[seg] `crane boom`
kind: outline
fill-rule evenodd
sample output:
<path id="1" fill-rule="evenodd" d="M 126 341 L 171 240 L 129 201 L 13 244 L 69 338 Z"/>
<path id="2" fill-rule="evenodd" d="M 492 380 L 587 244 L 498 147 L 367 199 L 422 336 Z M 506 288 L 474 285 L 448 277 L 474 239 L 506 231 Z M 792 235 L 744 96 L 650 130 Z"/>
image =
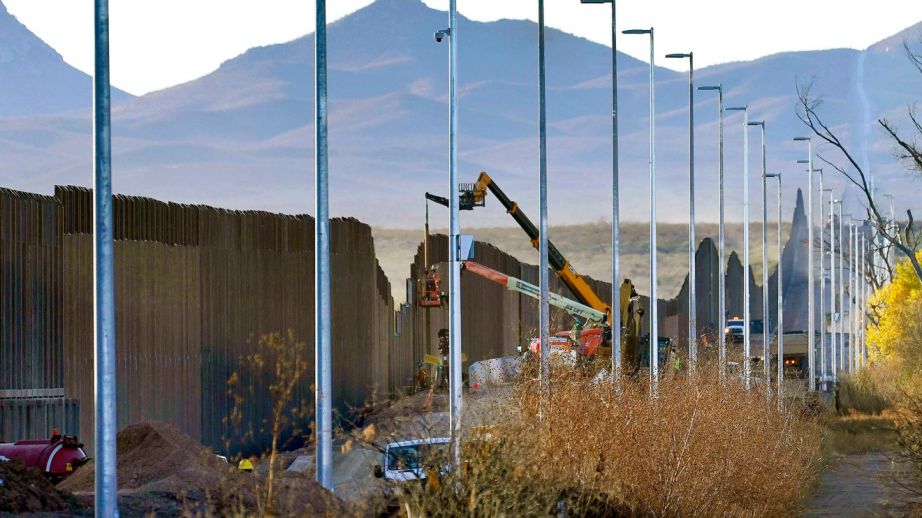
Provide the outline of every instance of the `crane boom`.
<path id="1" fill-rule="evenodd" d="M 539 287 L 520 279 L 502 273 L 473 261 L 464 261 L 463 269 L 504 286 L 511 291 L 521 293 L 536 299 L 539 299 Z M 607 313 L 595 309 L 555 293 L 549 293 L 549 304 L 562 309 L 572 316 L 577 316 L 596 323 L 604 323 L 608 317 Z"/>
<path id="2" fill-rule="evenodd" d="M 573 267 L 552 242 L 548 241 L 548 256 L 550 265 L 579 302 L 607 315 L 606 323 L 610 325 L 611 317 L 611 307 L 600 298 L 585 280 Z M 516 202 L 512 201 L 492 179 L 487 172 L 481 172 L 473 187 L 472 200 L 477 206 L 483 205 L 487 189 L 489 189 L 513 218 L 525 232 L 536 250 L 539 246 L 539 232 L 532 221 L 525 215 Z"/>

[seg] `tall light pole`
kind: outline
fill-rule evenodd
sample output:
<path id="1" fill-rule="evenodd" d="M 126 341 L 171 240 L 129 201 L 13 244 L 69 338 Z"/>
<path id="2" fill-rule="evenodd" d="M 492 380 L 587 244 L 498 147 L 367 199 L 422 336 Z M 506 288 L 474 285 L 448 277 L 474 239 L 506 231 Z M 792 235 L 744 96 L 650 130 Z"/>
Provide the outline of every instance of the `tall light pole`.
<path id="1" fill-rule="evenodd" d="M 868 360 L 867 323 L 867 317 L 868 283 L 865 274 L 867 267 L 868 256 L 866 224 L 862 224 L 861 229 L 861 265 L 859 269 L 861 273 L 859 277 L 861 281 L 861 303 L 859 307 L 861 311 L 859 314 L 861 319 L 861 367 L 867 366 Z"/>
<path id="2" fill-rule="evenodd" d="M 751 368 L 750 289 L 749 279 L 750 275 L 749 242 L 749 167 L 748 144 L 748 106 L 727 108 L 728 111 L 743 111 L 744 116 L 743 125 L 743 159 L 744 163 L 743 172 L 743 257 L 744 269 L 743 274 L 744 302 L 744 330 L 743 375 L 745 388 L 750 389 Z"/>
<path id="3" fill-rule="evenodd" d="M 95 49 L 93 102 L 94 106 L 94 304 L 95 354 L 94 358 L 95 390 L 94 399 L 95 407 L 95 507 L 97 516 L 118 516 L 116 456 L 117 405 L 114 255 L 114 233 L 111 158 L 111 117 L 108 0 L 96 0 L 94 6 L 94 45 Z"/>
<path id="4" fill-rule="evenodd" d="M 806 141 L 808 145 L 808 213 L 807 217 L 808 221 L 808 335 L 808 385 L 810 390 L 816 390 L 815 365 L 815 306 L 814 279 L 815 275 L 813 250 L 815 245 L 814 240 L 813 191 L 814 187 L 813 180 L 813 165 L 812 142 L 809 137 L 796 137 L 793 141 Z"/>
<path id="5" fill-rule="evenodd" d="M 820 332 L 821 344 L 820 342 L 821 360 L 821 380 L 823 385 L 820 390 L 829 390 L 828 383 L 830 378 L 830 374 L 827 362 L 827 358 L 830 354 L 830 346 L 827 342 L 827 330 L 825 300 L 827 276 L 831 277 L 832 268 L 830 264 L 829 274 L 826 273 L 826 254 L 825 245 L 823 236 L 826 228 L 826 220 L 825 213 L 824 196 L 828 193 L 829 198 L 830 216 L 831 218 L 832 198 L 832 188 L 826 189 L 821 188 L 819 192 L 820 196 L 820 260 L 820 318 L 821 316 Z M 830 240 L 834 235 L 830 225 Z M 832 258 L 832 252 L 828 252 L 831 264 Z M 830 306 L 832 306 L 832 297 L 830 297 Z M 821 187 L 823 181 L 820 175 Z M 834 338 L 830 341 L 834 345 Z M 830 309 L 830 316 L 832 313 L 832 309 Z"/>
<path id="6" fill-rule="evenodd" d="M 819 265 L 820 295 L 819 299 L 820 327 L 820 359 L 819 363 L 820 371 L 819 377 L 820 383 L 820 390 L 827 390 L 827 366 L 826 357 L 827 353 L 826 342 L 825 285 L 825 252 L 824 233 L 825 229 L 824 218 L 824 192 L 832 192 L 832 190 L 824 188 L 823 168 L 816 168 L 812 171 L 819 174 L 819 186 L 817 190 L 819 197 L 820 220 L 819 257 L 820 258 Z M 808 164 L 809 160 L 798 160 L 797 164 Z"/>
<path id="7" fill-rule="evenodd" d="M 457 101 L 457 79 L 458 33 L 456 0 L 449 0 L 449 28 L 435 32 L 435 38 L 438 43 L 447 37 L 449 45 L 449 207 L 449 251 L 450 271 L 449 294 L 450 403 L 450 424 L 452 457 L 456 465 L 460 465 L 460 442 L 462 411 L 462 378 L 461 290 L 459 246 L 460 223 L 459 218 L 458 152 L 457 145 L 458 124 Z"/>
<path id="8" fill-rule="evenodd" d="M 784 377 L 783 368 L 784 364 L 783 325 L 783 279 L 782 248 L 782 196 L 781 187 L 782 173 L 775 173 L 773 174 L 767 174 L 765 177 L 777 179 L 777 288 L 777 333 L 776 392 L 778 411 L 783 410 L 783 385 Z"/>
<path id="9" fill-rule="evenodd" d="M 762 212 L 762 284 L 763 342 L 763 377 L 765 385 L 766 398 L 770 398 L 771 393 L 769 357 L 769 321 L 768 274 L 767 239 L 767 184 L 765 128 L 765 121 L 748 122 L 750 126 L 760 126 L 761 142 L 761 176 Z"/>
<path id="10" fill-rule="evenodd" d="M 697 360 L 696 283 L 696 252 L 695 215 L 695 188 L 694 157 L 694 75 L 693 52 L 687 53 L 671 53 L 664 57 L 671 59 L 688 59 L 689 63 L 688 81 L 689 85 L 689 232 L 688 261 L 689 267 L 688 334 L 689 376 L 694 376 Z"/>
<path id="11" fill-rule="evenodd" d="M 545 97 L 545 69 L 544 0 L 538 0 L 538 73 L 539 95 L 539 223 L 539 268 L 540 300 L 539 309 L 540 357 L 541 369 L 540 374 L 542 394 L 542 405 L 548 401 L 549 395 L 549 304 L 548 243 L 547 186 L 546 106 Z"/>
<path id="12" fill-rule="evenodd" d="M 839 254 L 841 252 L 842 230 L 840 225 L 836 229 L 836 221 L 841 222 L 841 200 L 832 200 L 832 225 L 837 234 L 832 238 L 831 249 L 831 269 L 832 287 L 831 285 L 832 299 L 831 309 L 833 316 L 833 320 L 831 334 L 833 337 L 833 369 L 834 381 L 838 380 L 838 373 L 841 369 L 842 337 L 838 330 L 841 326 L 842 312 L 842 300 L 836 287 L 840 282 L 837 272 L 837 262 L 836 258 L 837 252 L 836 248 L 838 243 Z M 837 219 L 837 207 L 839 215 Z"/>
<path id="13" fill-rule="evenodd" d="M 845 216 L 843 213 L 843 200 L 838 200 L 838 227 L 839 250 L 838 254 L 839 296 L 839 347 L 838 354 L 839 370 L 845 371 L 845 335 L 844 322 L 846 306 L 845 303 L 845 296 L 844 257 L 844 249 L 845 243 L 844 226 L 843 221 Z"/>
<path id="14" fill-rule="evenodd" d="M 702 86 L 697 89 L 704 91 L 717 91 L 718 97 L 718 190 L 719 212 L 718 247 L 719 264 L 718 297 L 719 323 L 718 327 L 719 355 L 719 377 L 721 381 L 725 381 L 726 367 L 726 338 L 724 330 L 726 326 L 726 304 L 725 300 L 726 288 L 725 233 L 724 175 L 724 147 L 723 124 L 723 96 L 722 85 Z"/>
<path id="15" fill-rule="evenodd" d="M 858 326 L 857 322 L 858 314 L 858 270 L 857 266 L 858 262 L 858 233 L 859 229 L 857 220 L 852 220 L 851 225 L 852 230 L 850 247 L 851 259 L 849 267 L 850 273 L 850 324 L 851 328 L 850 347 L 850 356 L 853 372 L 857 371 L 859 367 L 858 356 Z"/>
<path id="16" fill-rule="evenodd" d="M 830 340 L 830 353 L 831 373 L 833 382 L 837 382 L 838 370 L 838 342 L 836 330 L 837 316 L 837 307 L 836 303 L 837 299 L 835 267 L 835 245 L 836 241 L 835 208 L 837 202 L 833 197 L 831 188 L 830 191 L 829 205 L 830 229 L 830 263 L 829 267 L 830 277 L 830 328 L 829 332 Z"/>
<path id="17" fill-rule="evenodd" d="M 315 398 L 317 404 L 316 424 L 317 432 L 316 476 L 318 484 L 329 490 L 333 490 L 332 435 L 331 304 L 330 283 L 331 277 L 328 196 L 327 89 L 327 64 L 325 0 L 316 0 L 315 58 L 315 207 L 316 212 L 315 231 Z"/>
<path id="18" fill-rule="evenodd" d="M 615 0 L 580 0 L 585 4 L 611 4 L 611 39 L 612 111 L 612 233 L 611 237 L 612 255 L 612 279 L 611 312 L 612 346 L 612 370 L 616 387 L 619 387 L 622 364 L 621 351 L 622 338 L 620 304 L 620 230 L 618 132 L 617 71 L 616 4 Z"/>
<path id="19" fill-rule="evenodd" d="M 650 192 L 650 226 L 649 230 L 650 250 L 650 314 L 649 319 L 650 331 L 649 348 L 651 387 L 651 397 L 658 398 L 658 318 L 656 238 L 656 188 L 655 165 L 655 88 L 654 69 L 655 65 L 654 50 L 654 28 L 645 29 L 635 29 L 623 31 L 624 34 L 633 35 L 649 35 L 650 52 L 649 75 L 649 170 Z"/>

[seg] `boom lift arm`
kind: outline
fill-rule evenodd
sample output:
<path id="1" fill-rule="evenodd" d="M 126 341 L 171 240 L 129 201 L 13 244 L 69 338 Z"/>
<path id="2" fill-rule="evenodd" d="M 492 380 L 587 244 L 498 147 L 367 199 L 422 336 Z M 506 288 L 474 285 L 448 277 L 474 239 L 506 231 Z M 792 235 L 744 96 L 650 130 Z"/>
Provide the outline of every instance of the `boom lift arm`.
<path id="1" fill-rule="evenodd" d="M 535 285 L 492 269 L 473 261 L 464 261 L 463 269 L 504 286 L 511 291 L 521 293 L 536 299 L 539 299 L 539 287 Z M 600 324 L 606 321 L 608 314 L 567 298 L 555 293 L 549 293 L 549 304 L 562 309 L 572 316 L 577 317 Z"/>
<path id="2" fill-rule="evenodd" d="M 611 318 L 611 308 L 599 297 L 585 280 L 573 267 L 552 242 L 548 241 L 548 255 L 549 263 L 563 283 L 567 286 L 579 302 L 596 310 L 606 314 L 606 324 L 610 326 Z M 525 215 L 516 202 L 512 201 L 492 179 L 486 172 L 481 172 L 476 183 L 471 187 L 469 197 L 475 207 L 484 205 L 487 188 L 495 196 L 507 211 L 525 232 L 535 249 L 539 249 L 539 232 L 532 221 Z"/>

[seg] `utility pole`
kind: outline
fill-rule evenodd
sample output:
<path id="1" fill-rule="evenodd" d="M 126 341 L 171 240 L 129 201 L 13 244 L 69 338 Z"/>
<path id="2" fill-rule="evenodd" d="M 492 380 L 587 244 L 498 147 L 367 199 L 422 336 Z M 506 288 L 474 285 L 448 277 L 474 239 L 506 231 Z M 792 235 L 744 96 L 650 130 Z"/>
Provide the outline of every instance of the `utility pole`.
<path id="1" fill-rule="evenodd" d="M 95 376 L 95 507 L 97 516 L 118 516 L 116 456 L 117 406 L 115 295 L 114 274 L 114 233 L 111 158 L 111 125 L 108 0 L 96 0 L 95 4 L 94 127 L 94 310 L 95 348 L 94 364 Z"/>
<path id="2" fill-rule="evenodd" d="M 718 141 L 718 189 L 719 211 L 718 247 L 719 273 L 718 285 L 719 339 L 719 379 L 723 382 L 726 377 L 726 337 L 724 331 L 726 327 L 726 271 L 725 248 L 725 212 L 724 189 L 724 145 L 723 122 L 723 96 L 722 85 L 704 86 L 697 88 L 701 90 L 707 90 L 718 91 L 718 126 L 719 130 Z"/>
<path id="3" fill-rule="evenodd" d="M 783 334 L 783 272 L 782 229 L 782 197 L 781 186 L 782 174 L 779 173 L 765 175 L 768 179 L 773 177 L 777 179 L 777 198 L 776 202 L 777 210 L 777 320 L 776 334 L 777 332 L 776 391 L 777 407 L 779 412 L 783 410 L 784 355 Z"/>
<path id="4" fill-rule="evenodd" d="M 315 399 L 317 406 L 316 422 L 317 436 L 316 475 L 318 484 L 329 490 L 333 490 L 332 435 L 332 387 L 330 271 L 329 198 L 328 194 L 327 83 L 326 16 L 325 0 L 316 0 L 315 56 L 315 204 L 316 210 L 315 235 Z"/>
<path id="5" fill-rule="evenodd" d="M 457 135 L 458 133 L 457 86 L 458 29 L 456 0 L 449 0 L 449 27 L 435 32 L 435 39 L 438 43 L 447 38 L 449 45 L 449 104 L 449 254 L 450 271 L 449 286 L 449 386 L 449 409 L 452 458 L 455 466 L 460 466 L 460 444 L 462 409 L 462 353 L 461 314 L 460 241 L 458 163 Z"/>
<path id="6" fill-rule="evenodd" d="M 808 384 L 809 390 L 816 391 L 815 348 L 815 295 L 814 291 L 815 281 L 814 255 L 813 251 L 815 246 L 814 237 L 814 226 L 815 222 L 813 214 L 814 203 L 813 198 L 813 165 L 812 142 L 810 137 L 796 137 L 793 141 L 806 141 L 808 145 L 808 228 L 808 351 Z"/>
<path id="7" fill-rule="evenodd" d="M 743 172 L 743 256 L 744 319 L 744 331 L 743 372 L 744 385 L 748 391 L 751 385 L 751 341 L 750 288 L 749 229 L 749 177 L 748 128 L 749 124 L 748 115 L 748 106 L 729 108 L 727 110 L 743 111 L 744 115 L 743 128 L 743 159 L 744 163 Z"/>
<path id="8" fill-rule="evenodd" d="M 545 82 L 545 73 L 544 0 L 538 0 L 538 51 L 539 115 L 539 215 L 540 222 L 539 241 L 539 281 L 540 287 L 539 320 L 540 346 L 542 414 L 550 396 L 549 385 L 549 311 L 548 238 L 547 194 L 546 123 Z"/>
<path id="9" fill-rule="evenodd" d="M 762 213 L 762 280 L 763 348 L 763 377 L 765 385 L 766 398 L 770 398 L 771 394 L 769 355 L 769 319 L 768 276 L 767 235 L 767 186 L 766 153 L 765 130 L 765 120 L 752 122 L 748 124 L 760 127 L 761 137 L 761 158 L 762 166 L 761 175 Z"/>
<path id="10" fill-rule="evenodd" d="M 654 44 L 654 28 L 648 29 L 635 29 L 623 31 L 623 34 L 638 35 L 649 35 L 650 51 L 649 76 L 649 171 L 650 193 L 650 226 L 649 230 L 650 254 L 650 309 L 649 316 L 650 334 L 649 345 L 651 396 L 655 400 L 658 396 L 658 320 L 656 234 L 656 192 L 655 159 L 655 84 L 654 73 L 655 67 Z"/>
<path id="11" fill-rule="evenodd" d="M 667 54 L 665 58 L 676 59 L 688 59 L 689 63 L 688 81 L 689 99 L 689 229 L 688 256 L 689 273 L 688 280 L 689 284 L 688 301 L 688 332 L 689 378 L 694 376 L 697 360 L 697 325 L 696 296 L 696 253 L 695 216 L 695 186 L 694 153 L 694 75 L 693 52 Z"/>

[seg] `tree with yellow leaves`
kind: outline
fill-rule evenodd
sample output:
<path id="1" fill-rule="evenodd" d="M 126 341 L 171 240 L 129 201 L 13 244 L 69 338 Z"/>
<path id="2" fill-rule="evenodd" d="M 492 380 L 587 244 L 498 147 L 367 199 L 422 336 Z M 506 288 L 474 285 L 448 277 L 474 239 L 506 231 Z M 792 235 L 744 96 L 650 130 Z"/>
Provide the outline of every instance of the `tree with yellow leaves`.
<path id="1" fill-rule="evenodd" d="M 903 370 L 911 372 L 917 371 L 922 364 L 922 282 L 916 274 L 913 264 L 906 260 L 902 260 L 896 266 L 893 280 L 875 292 L 869 299 L 868 303 L 877 315 L 876 325 L 871 325 L 867 331 L 869 349 L 873 362 L 891 361 Z M 916 253 L 918 259 L 922 262 L 922 250 Z"/>

